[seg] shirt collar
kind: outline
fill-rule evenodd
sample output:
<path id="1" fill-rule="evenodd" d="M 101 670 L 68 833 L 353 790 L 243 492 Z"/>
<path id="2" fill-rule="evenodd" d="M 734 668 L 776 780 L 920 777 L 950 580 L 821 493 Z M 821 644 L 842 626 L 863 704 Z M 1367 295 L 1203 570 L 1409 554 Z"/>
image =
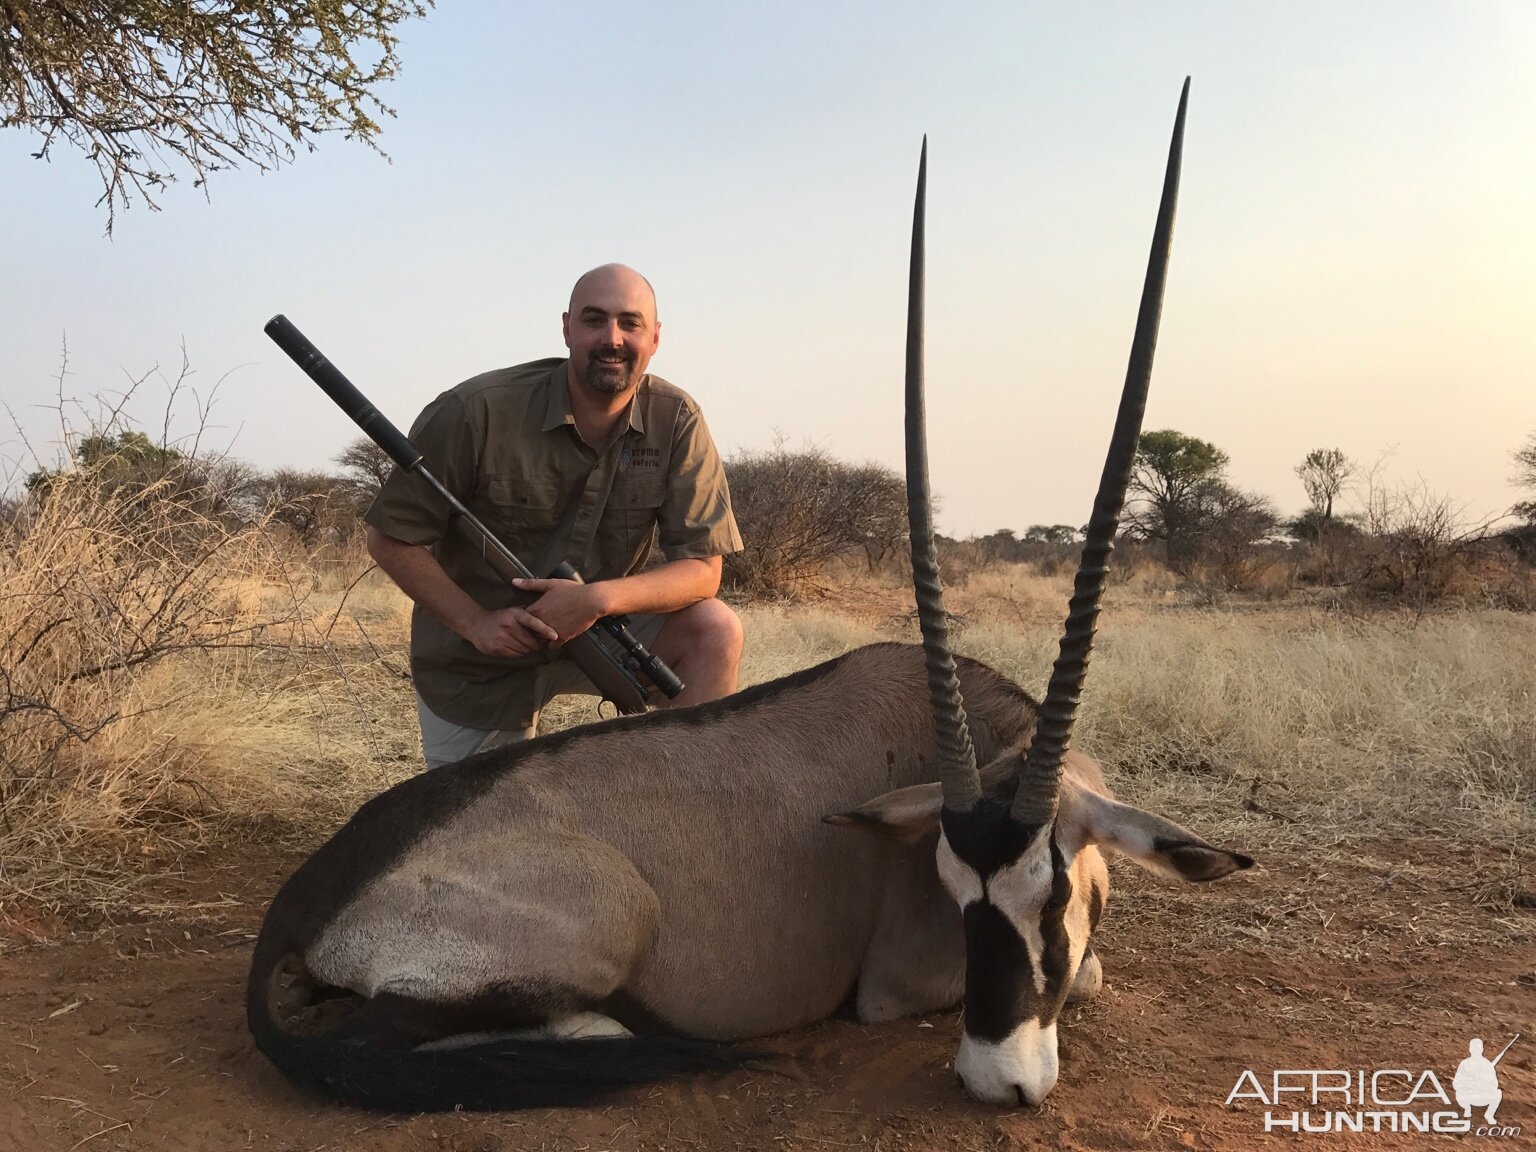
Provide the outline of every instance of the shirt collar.
<path id="1" fill-rule="evenodd" d="M 546 390 L 546 403 L 542 430 L 547 432 L 566 424 L 574 424 L 574 416 L 570 408 L 567 386 L 567 372 L 568 360 L 562 360 L 553 367 Z"/>
<path id="2" fill-rule="evenodd" d="M 548 384 L 542 430 L 547 432 L 564 425 L 575 425 L 574 415 L 571 411 L 567 383 L 568 360 L 562 360 L 552 370 Z M 649 374 L 641 378 L 629 405 L 628 426 L 630 430 L 644 434 L 645 428 L 639 398 L 642 392 L 648 390 Z"/>

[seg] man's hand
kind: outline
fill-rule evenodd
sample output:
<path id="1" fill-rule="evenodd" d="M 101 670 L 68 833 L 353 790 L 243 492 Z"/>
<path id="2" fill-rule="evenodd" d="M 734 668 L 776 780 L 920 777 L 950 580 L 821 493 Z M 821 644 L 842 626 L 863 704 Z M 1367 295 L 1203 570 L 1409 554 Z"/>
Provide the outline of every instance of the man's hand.
<path id="1" fill-rule="evenodd" d="M 528 613 L 557 634 L 554 646 L 558 647 L 591 628 L 605 612 L 601 600 L 602 594 L 595 586 L 577 581 L 556 579 L 517 579 L 512 582 L 518 590 L 538 594 L 539 598 L 528 608 Z"/>
<path id="2" fill-rule="evenodd" d="M 558 641 L 560 637 L 556 630 L 526 609 L 515 606 L 500 610 L 483 612 L 464 635 L 481 653 L 489 656 L 516 657 L 537 651 Z"/>

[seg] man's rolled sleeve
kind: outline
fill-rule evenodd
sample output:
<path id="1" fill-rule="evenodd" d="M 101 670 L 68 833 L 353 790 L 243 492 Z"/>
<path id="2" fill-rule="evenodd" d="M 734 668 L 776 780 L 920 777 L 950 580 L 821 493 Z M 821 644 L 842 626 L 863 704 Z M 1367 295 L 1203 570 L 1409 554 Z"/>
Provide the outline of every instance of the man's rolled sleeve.
<path id="1" fill-rule="evenodd" d="M 743 546 L 732 511 L 724 467 L 701 414 L 691 405 L 685 405 L 680 411 L 672 451 L 672 466 L 659 516 L 658 542 L 665 560 L 721 556 L 740 551 Z"/>
<path id="2" fill-rule="evenodd" d="M 410 440 L 423 455 L 425 468 L 461 501 L 467 501 L 475 489 L 479 455 L 474 433 L 461 400 L 451 392 L 445 392 L 425 408 L 410 430 Z M 450 522 L 450 507 L 440 494 L 415 473 L 395 467 L 364 516 L 365 522 L 385 535 L 410 545 L 434 546 L 446 533 Z"/>

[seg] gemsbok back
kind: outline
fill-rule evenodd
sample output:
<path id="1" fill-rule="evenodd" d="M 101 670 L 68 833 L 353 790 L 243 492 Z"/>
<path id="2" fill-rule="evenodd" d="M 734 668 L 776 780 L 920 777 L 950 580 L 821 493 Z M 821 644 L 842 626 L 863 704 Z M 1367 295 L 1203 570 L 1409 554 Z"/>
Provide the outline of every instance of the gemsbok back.
<path id="1" fill-rule="evenodd" d="M 253 952 L 247 1014 L 257 1045 L 295 1082 L 357 1105 L 390 1110 L 504 1109 L 588 1102 L 615 1086 L 731 1064 L 730 1042 L 801 1027 L 850 1004 L 864 1022 L 964 1005 L 964 1034 L 954 1068 L 972 1096 L 1001 1105 L 1037 1104 L 1057 1081 L 1056 1024 L 1064 1002 L 1094 996 L 1102 975 L 1090 942 L 1109 893 L 1103 852 L 1120 851 L 1149 869 L 1186 880 L 1209 881 L 1252 864 L 1161 817 L 1114 801 L 1095 763 L 1067 747 L 1147 393 L 1173 223 L 1188 82 L 1177 117 L 1127 379 L 1056 666 L 1043 705 L 986 665 L 950 656 L 930 520 L 922 386 L 922 302 L 926 143 L 914 212 L 907 352 L 907 449 L 912 548 L 923 645 L 877 644 L 708 705 L 616 719 L 507 747 L 411 778 L 367 803 L 280 888 Z"/>

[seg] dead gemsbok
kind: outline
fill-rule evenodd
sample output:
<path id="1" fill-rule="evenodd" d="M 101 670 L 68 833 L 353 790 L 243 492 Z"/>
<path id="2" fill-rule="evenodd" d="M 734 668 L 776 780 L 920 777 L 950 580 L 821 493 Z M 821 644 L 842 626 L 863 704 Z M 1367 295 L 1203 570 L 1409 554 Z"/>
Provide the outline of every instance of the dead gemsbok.
<path id="1" fill-rule="evenodd" d="M 1183 880 L 1212 880 L 1252 863 L 1160 817 L 1113 801 L 1095 764 L 1066 747 L 1146 395 L 1172 225 L 1185 101 L 1181 99 L 1127 382 L 1058 661 L 1043 707 L 997 671 L 949 655 L 929 515 L 921 368 L 924 159 L 915 207 L 908 340 L 908 475 L 914 561 L 924 646 L 874 645 L 709 705 L 616 719 L 476 756 L 408 780 L 364 805 L 276 894 L 254 951 L 246 1004 L 256 1043 L 293 1081 L 358 1105 L 389 1110 L 496 1109 L 583 1102 L 616 1086 L 729 1063 L 727 1042 L 798 1028 L 851 1004 L 864 1022 L 966 1005 L 957 1072 L 973 1096 L 1003 1105 L 1037 1103 L 1057 1081 L 1056 1022 L 1064 1001 L 1096 993 L 1101 971 L 1089 943 L 1107 898 L 1106 849 Z"/>

